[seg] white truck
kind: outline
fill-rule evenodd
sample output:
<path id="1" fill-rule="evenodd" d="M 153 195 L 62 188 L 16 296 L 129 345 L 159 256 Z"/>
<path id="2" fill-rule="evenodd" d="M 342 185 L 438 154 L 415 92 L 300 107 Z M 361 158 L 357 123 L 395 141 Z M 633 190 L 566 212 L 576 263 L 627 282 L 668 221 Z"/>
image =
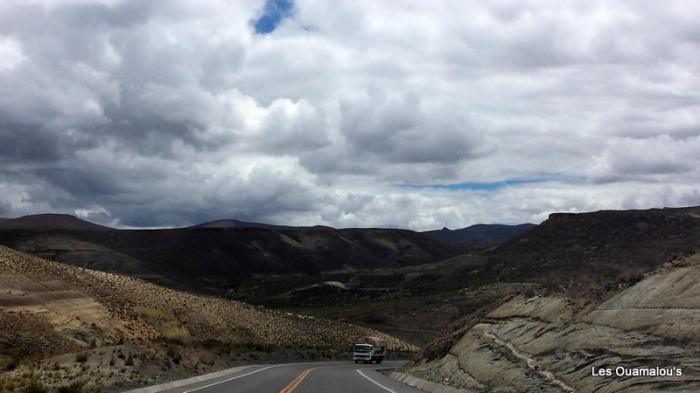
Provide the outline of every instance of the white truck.
<path id="1" fill-rule="evenodd" d="M 364 363 L 369 363 L 376 362 L 377 364 L 381 363 L 386 355 L 386 342 L 378 337 L 361 337 L 353 347 L 352 356 L 355 363 L 363 362 Z"/>

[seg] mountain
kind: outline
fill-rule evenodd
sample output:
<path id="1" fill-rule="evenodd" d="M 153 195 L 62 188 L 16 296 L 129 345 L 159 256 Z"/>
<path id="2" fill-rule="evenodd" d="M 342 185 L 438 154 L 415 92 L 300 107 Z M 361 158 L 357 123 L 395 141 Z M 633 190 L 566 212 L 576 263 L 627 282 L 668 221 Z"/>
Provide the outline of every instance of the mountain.
<path id="1" fill-rule="evenodd" d="M 269 224 L 248 222 L 231 219 L 224 219 L 204 223 L 188 227 L 191 229 L 209 229 L 213 228 L 226 229 L 267 229 L 275 231 L 289 231 L 312 230 L 332 230 L 335 228 L 320 225 L 303 227 L 295 226 L 275 225 Z"/>
<path id="2" fill-rule="evenodd" d="M 87 225 L 85 230 L 51 229 L 50 224 L 43 227 L 35 224 L 33 231 L 8 229 L 0 232 L 0 244 L 41 257 L 98 270 L 127 274 L 147 279 L 162 285 L 210 293 L 223 294 L 256 274 L 280 275 L 309 274 L 347 269 L 353 270 L 398 267 L 436 261 L 454 254 L 454 250 L 418 233 L 406 230 L 382 229 L 337 229 L 322 227 L 297 228 L 276 226 L 272 229 L 264 224 L 244 223 L 250 227 L 232 228 L 216 224 L 185 228 L 149 230 L 104 230 L 98 226 Z M 80 220 L 63 217 L 62 220 L 72 222 Z M 44 224 L 48 220 L 33 220 Z"/>
<path id="3" fill-rule="evenodd" d="M 358 337 L 370 335 L 382 336 L 394 351 L 411 351 L 413 347 L 383 333 L 345 323 L 262 309 L 231 300 L 195 295 L 162 287 L 129 277 L 74 267 L 33 257 L 4 247 L 0 247 L 0 371 L 0 391 L 19 390 L 33 382 L 51 386 L 59 386 L 77 382 L 120 389 L 224 368 L 236 363 L 275 360 L 313 359 L 343 356 Z"/>
<path id="4" fill-rule="evenodd" d="M 502 225 L 504 224 L 477 224 L 464 228 L 455 230 L 451 230 L 447 228 L 422 232 L 423 234 L 436 240 L 454 244 L 464 244 L 472 246 L 481 246 L 504 242 L 509 240 L 536 227 L 536 224 Z"/>
<path id="5" fill-rule="evenodd" d="M 0 231 L 106 231 L 113 229 L 83 220 L 71 215 L 61 214 L 42 214 L 38 215 L 33 215 L 16 218 L 0 218 Z"/>
<path id="6" fill-rule="evenodd" d="M 547 282 L 555 285 L 576 282 L 582 287 L 613 281 L 622 277 L 631 277 L 649 271 L 673 258 L 693 253 L 700 245 L 700 207 L 639 210 L 601 211 L 586 213 L 555 213 L 535 228 L 483 254 L 490 273 L 505 281 L 529 279 L 539 282 Z"/>

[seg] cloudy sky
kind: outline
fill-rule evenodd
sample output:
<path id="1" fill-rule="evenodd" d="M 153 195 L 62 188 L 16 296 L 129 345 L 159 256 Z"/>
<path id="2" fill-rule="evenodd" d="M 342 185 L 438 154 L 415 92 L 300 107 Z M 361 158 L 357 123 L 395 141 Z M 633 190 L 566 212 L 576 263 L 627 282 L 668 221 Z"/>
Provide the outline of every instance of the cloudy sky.
<path id="1" fill-rule="evenodd" d="M 67 212 L 101 223 L 125 227 L 178 226 L 220 218 L 233 218 L 276 223 L 406 227 L 414 229 L 460 227 L 479 222 L 539 222 L 552 212 L 700 205 L 700 90 L 700 3 L 696 1 L 385 1 L 174 1 L 4 0 L 0 4 L 0 216 L 9 217 L 45 212 Z"/>

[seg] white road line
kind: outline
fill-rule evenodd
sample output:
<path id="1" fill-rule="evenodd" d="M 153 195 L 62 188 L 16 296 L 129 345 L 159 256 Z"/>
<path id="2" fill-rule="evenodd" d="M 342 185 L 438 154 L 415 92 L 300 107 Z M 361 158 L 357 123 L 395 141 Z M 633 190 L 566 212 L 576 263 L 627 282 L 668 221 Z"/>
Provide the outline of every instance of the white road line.
<path id="1" fill-rule="evenodd" d="M 374 384 L 387 391 L 391 393 L 396 393 L 395 391 L 377 382 L 366 375 L 359 369 L 356 369 L 356 370 L 360 375 Z"/>
<path id="2" fill-rule="evenodd" d="M 241 378 L 269 369 L 286 365 L 284 364 L 279 364 L 266 367 L 250 372 L 220 381 L 199 387 L 189 390 L 182 392 L 184 393 L 188 393 L 207 388 L 209 387 Z"/>

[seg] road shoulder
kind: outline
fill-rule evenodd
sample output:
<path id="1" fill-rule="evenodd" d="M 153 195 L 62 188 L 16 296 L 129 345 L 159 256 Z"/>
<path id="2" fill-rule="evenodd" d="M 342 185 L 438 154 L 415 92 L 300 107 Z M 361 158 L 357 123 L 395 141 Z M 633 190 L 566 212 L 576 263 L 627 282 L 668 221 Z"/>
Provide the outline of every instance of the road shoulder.
<path id="1" fill-rule="evenodd" d="M 387 374 L 390 378 L 407 385 L 424 391 L 430 393 L 467 393 L 467 390 L 459 389 L 439 384 L 420 378 L 412 376 L 412 375 L 396 371 L 393 371 Z"/>
<path id="2" fill-rule="evenodd" d="M 130 390 L 124 393 L 156 393 L 171 389 L 180 387 L 227 377 L 256 367 L 256 365 L 246 365 L 227 369 L 216 372 L 201 375 L 185 379 L 178 380 L 156 385 Z"/>

